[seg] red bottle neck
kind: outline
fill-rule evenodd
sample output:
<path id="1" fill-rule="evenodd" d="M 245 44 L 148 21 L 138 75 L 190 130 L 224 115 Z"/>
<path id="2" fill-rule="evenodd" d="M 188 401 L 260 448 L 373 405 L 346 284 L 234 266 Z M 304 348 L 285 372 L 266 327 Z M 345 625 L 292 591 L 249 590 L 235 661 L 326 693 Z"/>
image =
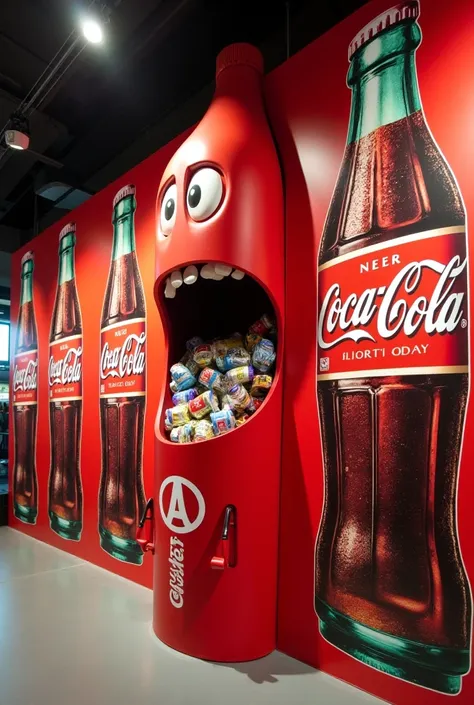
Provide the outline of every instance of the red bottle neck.
<path id="1" fill-rule="evenodd" d="M 236 99 L 241 103 L 245 105 L 259 106 L 263 107 L 262 82 L 262 76 L 254 67 L 247 65 L 238 64 L 226 68 L 219 73 L 216 79 L 216 87 L 213 99 L 227 97 Z"/>

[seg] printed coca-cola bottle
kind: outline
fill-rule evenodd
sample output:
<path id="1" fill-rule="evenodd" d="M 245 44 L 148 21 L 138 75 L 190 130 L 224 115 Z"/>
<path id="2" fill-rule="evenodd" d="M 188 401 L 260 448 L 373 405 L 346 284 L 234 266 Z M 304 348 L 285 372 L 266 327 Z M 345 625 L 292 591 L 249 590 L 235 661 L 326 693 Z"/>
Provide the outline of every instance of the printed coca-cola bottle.
<path id="1" fill-rule="evenodd" d="M 457 693 L 470 662 L 471 594 L 459 547 L 456 520 L 457 479 L 468 390 L 468 311 L 465 212 L 456 181 L 427 126 L 420 102 L 414 56 L 421 39 L 418 1 L 408 1 L 384 12 L 361 31 L 351 44 L 348 83 L 352 90 L 352 105 L 347 147 L 325 226 L 319 254 L 318 396 L 325 475 L 325 503 L 316 549 L 316 607 L 322 635 L 333 644 L 372 667 L 416 684 L 446 693 Z"/>
<path id="2" fill-rule="evenodd" d="M 145 506 L 145 499 L 142 474 L 142 460 L 146 388 L 146 317 L 144 293 L 135 250 L 134 215 L 136 209 L 135 186 L 127 185 L 116 194 L 113 204 L 113 223 L 114 229 L 112 258 L 102 313 L 101 324 L 100 395 L 102 466 L 99 500 L 99 533 L 102 548 L 117 559 L 136 564 L 142 564 L 144 554 L 135 539 L 137 525 Z"/>
<path id="3" fill-rule="evenodd" d="M 25 523 L 36 524 L 38 511 L 37 494 L 36 449 L 37 407 L 38 342 L 33 300 L 33 284 L 34 254 L 30 250 L 21 259 L 21 290 L 15 349 L 13 381 L 14 449 L 13 484 L 13 510 L 16 517 Z"/>
<path id="4" fill-rule="evenodd" d="M 64 538 L 80 541 L 82 526 L 82 488 L 80 470 L 80 451 L 82 416 L 82 377 L 83 355 L 82 322 L 75 277 L 74 250 L 76 240 L 74 223 L 69 223 L 61 231 L 59 237 L 59 263 L 58 284 L 50 332 L 49 365 L 48 369 L 51 453 L 51 461 L 49 481 L 49 502 L 48 509 L 51 529 Z"/>

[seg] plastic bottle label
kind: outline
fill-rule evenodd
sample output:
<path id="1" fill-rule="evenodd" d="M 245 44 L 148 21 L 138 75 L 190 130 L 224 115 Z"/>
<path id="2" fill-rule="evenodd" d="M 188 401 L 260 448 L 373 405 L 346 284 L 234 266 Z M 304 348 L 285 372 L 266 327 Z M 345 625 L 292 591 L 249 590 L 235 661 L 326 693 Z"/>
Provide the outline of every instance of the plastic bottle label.
<path id="1" fill-rule="evenodd" d="M 13 404 L 18 405 L 33 404 L 37 404 L 37 383 L 38 361 L 38 350 L 31 351 L 17 354 L 14 358 L 13 387 Z"/>
<path id="2" fill-rule="evenodd" d="M 343 255 L 319 266 L 318 321 L 318 381 L 369 376 L 468 373 L 468 279 L 465 228 L 456 226 L 405 236 Z"/>
<path id="3" fill-rule="evenodd" d="M 49 397 L 51 401 L 82 400 L 82 378 L 83 348 L 82 335 L 77 335 L 69 337 L 50 343 L 49 353 L 50 352 L 48 369 L 49 389 Z"/>
<path id="4" fill-rule="evenodd" d="M 127 396 L 138 396 L 146 394 L 146 322 L 144 318 L 138 318 L 104 327 L 101 331 L 100 386 L 100 397 Z"/>

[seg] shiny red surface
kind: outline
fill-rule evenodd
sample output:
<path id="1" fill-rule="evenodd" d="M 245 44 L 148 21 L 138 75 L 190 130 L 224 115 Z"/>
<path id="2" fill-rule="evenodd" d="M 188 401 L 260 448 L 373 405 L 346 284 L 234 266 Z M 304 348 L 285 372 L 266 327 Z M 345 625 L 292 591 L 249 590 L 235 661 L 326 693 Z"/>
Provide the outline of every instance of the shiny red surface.
<path id="1" fill-rule="evenodd" d="M 163 388 L 157 416 L 155 498 L 156 537 L 154 599 L 154 629 L 159 638 L 180 651 L 207 659 L 223 661 L 250 660 L 264 655 L 275 649 L 275 630 L 279 483 L 283 340 L 280 335 L 275 380 L 269 397 L 256 415 L 243 426 L 223 436 L 197 444 L 172 445 L 165 437 L 161 422 L 163 408 L 170 405 L 169 389 Z M 174 338 L 181 335 L 179 318 L 170 316 L 163 296 L 164 274 L 191 262 L 214 261 L 226 263 L 246 271 L 263 286 L 273 302 L 279 330 L 283 330 L 284 295 L 283 206 L 280 167 L 263 106 L 260 75 L 255 68 L 248 66 L 230 66 L 219 74 L 215 96 L 208 111 L 196 129 L 174 156 L 164 173 L 158 199 L 158 213 L 163 189 L 174 180 L 178 193 L 177 219 L 172 234 L 166 239 L 158 236 L 156 253 L 157 281 L 155 295 L 166 324 L 166 343 L 170 352 L 168 363 L 172 364 L 176 349 Z M 157 499 L 162 483 L 170 476 L 179 476 L 194 483 L 203 495 L 206 507 L 203 523 L 191 533 L 175 534 L 183 544 L 184 585 L 183 606 L 177 609 L 170 601 L 170 544 L 173 534 L 163 522 Z M 199 166 L 212 164 L 222 173 L 226 193 L 221 208 L 208 221 L 194 223 L 184 209 L 185 195 L 190 176 Z M 236 529 L 237 558 L 235 568 L 212 570 L 211 560 L 219 550 L 225 507 L 229 504 L 236 506 Z M 183 496 L 189 513 L 196 512 L 190 492 Z M 169 487 L 162 500 L 166 510 L 170 500 Z M 212 321 L 214 305 L 209 300 L 208 319 Z M 242 293 L 242 313 L 250 304 Z M 200 328 L 188 331 L 187 338 L 201 333 Z M 236 321 L 230 317 L 228 324 L 232 330 Z M 177 291 L 176 302 L 183 292 Z"/>
<path id="2" fill-rule="evenodd" d="M 454 698 L 422 689 L 372 669 L 332 646 L 320 636 L 314 605 L 314 549 L 323 508 L 324 478 L 316 395 L 316 269 L 319 246 L 345 149 L 351 94 L 346 84 L 348 44 L 362 27 L 391 6 L 390 2 L 379 0 L 368 4 L 293 57 L 268 78 L 266 88 L 267 105 L 284 165 L 286 191 L 287 267 L 285 388 L 278 622 L 277 648 L 397 705 L 439 705 L 448 701 L 468 705 L 474 700 L 474 673 L 464 676 L 461 694 Z M 469 232 L 471 215 L 474 211 L 472 119 L 474 112 L 474 85 L 471 71 L 474 9 L 470 0 L 458 0 L 449 4 L 440 0 L 422 0 L 420 20 L 424 40 L 417 52 L 417 69 L 424 111 L 430 128 L 455 175 L 466 206 Z M 467 575 L 474 576 L 474 559 L 472 498 L 474 489 L 471 467 L 473 418 L 471 404 L 467 410 L 465 439 L 460 467 L 457 521 L 462 554 Z M 360 432 L 352 445 L 359 457 L 363 452 L 364 396 L 352 397 L 361 417 Z M 417 409 L 423 410 L 423 393 L 417 392 Z"/>

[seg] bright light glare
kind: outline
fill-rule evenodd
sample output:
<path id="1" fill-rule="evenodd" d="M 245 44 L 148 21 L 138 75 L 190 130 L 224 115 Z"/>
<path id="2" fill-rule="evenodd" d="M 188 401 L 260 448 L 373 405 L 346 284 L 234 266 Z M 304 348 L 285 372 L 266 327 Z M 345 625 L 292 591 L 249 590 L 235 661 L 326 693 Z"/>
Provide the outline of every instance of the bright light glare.
<path id="1" fill-rule="evenodd" d="M 82 31 L 84 36 L 89 42 L 94 44 L 101 43 L 103 39 L 103 34 L 101 26 L 94 20 L 87 20 L 82 22 Z"/>
<path id="2" fill-rule="evenodd" d="M 24 147 L 19 144 L 9 144 L 8 146 L 12 149 L 20 150 L 24 150 Z"/>

